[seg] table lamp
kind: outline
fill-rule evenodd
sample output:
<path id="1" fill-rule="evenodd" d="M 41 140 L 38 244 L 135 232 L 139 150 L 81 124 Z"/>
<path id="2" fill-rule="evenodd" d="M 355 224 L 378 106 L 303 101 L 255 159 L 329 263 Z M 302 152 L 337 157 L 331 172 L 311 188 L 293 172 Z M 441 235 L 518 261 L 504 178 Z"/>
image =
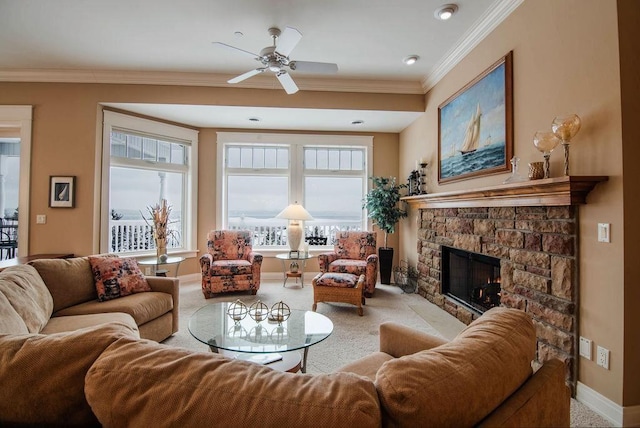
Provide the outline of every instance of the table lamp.
<path id="1" fill-rule="evenodd" d="M 287 240 L 291 251 L 298 251 L 302 240 L 303 230 L 300 221 L 314 220 L 313 218 L 304 207 L 296 202 L 296 203 L 289 205 L 275 217 L 289 220 L 289 225 L 287 229 Z"/>

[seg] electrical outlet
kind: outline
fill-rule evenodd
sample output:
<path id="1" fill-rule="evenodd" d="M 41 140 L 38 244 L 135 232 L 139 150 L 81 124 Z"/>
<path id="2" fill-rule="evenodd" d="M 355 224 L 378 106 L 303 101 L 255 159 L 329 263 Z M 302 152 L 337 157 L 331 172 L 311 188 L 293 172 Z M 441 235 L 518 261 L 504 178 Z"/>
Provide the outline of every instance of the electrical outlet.
<path id="1" fill-rule="evenodd" d="M 151 268 L 149 267 L 145 267 L 145 275 L 147 276 L 151 275 Z"/>
<path id="2" fill-rule="evenodd" d="M 597 365 L 602 367 L 608 370 L 609 368 L 609 363 L 610 351 L 607 349 L 600 346 L 597 346 Z"/>
<path id="3" fill-rule="evenodd" d="M 592 345 L 592 341 L 589 339 L 582 337 L 580 337 L 579 352 L 580 356 L 590 360 L 592 359 L 591 355 Z"/>

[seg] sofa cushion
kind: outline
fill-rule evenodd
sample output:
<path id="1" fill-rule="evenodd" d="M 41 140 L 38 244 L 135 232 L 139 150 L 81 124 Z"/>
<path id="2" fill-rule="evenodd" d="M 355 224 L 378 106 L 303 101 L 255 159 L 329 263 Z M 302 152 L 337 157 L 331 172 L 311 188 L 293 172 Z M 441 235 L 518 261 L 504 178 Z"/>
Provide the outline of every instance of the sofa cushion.
<path id="1" fill-rule="evenodd" d="M 147 292 L 134 294 L 117 299 L 100 302 L 96 300 L 79 304 L 54 313 L 54 317 L 118 312 L 126 313 L 132 316 L 138 326 L 157 318 L 169 312 L 173 309 L 173 300 L 171 295 L 163 292 Z"/>
<path id="2" fill-rule="evenodd" d="M 51 318 L 46 326 L 42 329 L 41 334 L 52 334 L 66 332 L 70 332 L 81 329 L 114 322 L 128 326 L 133 333 L 139 338 L 139 330 L 135 321 L 131 315 L 124 313 L 112 313 L 104 313 L 83 315 L 63 316 L 55 316 Z"/>
<path id="3" fill-rule="evenodd" d="M 105 301 L 114 299 L 136 293 L 151 291 L 151 289 L 139 267 L 136 259 L 132 258 L 100 257 L 88 257 L 93 275 L 96 289 L 98 297 L 98 301 Z"/>
<path id="4" fill-rule="evenodd" d="M 10 302 L 4 294 L 0 291 L 0 334 L 23 334 L 30 333 L 23 319 L 13 307 Z"/>
<path id="5" fill-rule="evenodd" d="M 0 272 L 0 291 L 7 299 L 15 311 L 23 320 L 27 328 L 30 333 L 38 333 L 46 325 L 53 311 L 53 300 L 50 293 L 39 274 L 32 266 L 24 265 L 19 265 L 8 268 Z"/>
<path id="6" fill-rule="evenodd" d="M 417 426 L 423 424 L 434 426 L 472 426 L 479 422 L 515 391 L 531 374 L 531 362 L 536 352 L 536 335 L 530 316 L 522 311 L 504 308 L 492 308 L 462 331 L 453 341 L 435 348 L 388 361 L 379 370 L 375 381 L 386 420 L 382 422 L 394 426 Z"/>
<path id="7" fill-rule="evenodd" d="M 380 408 L 375 388 L 371 381 L 350 373 L 311 375 L 278 372 L 264 366 L 244 361 L 229 359 L 218 354 L 191 351 L 145 341 L 121 339 L 110 346 L 98 359 L 88 372 L 85 381 L 86 398 L 103 427 L 138 426 L 245 426 L 255 425 L 267 427 L 313 426 L 380 427 Z"/>
<path id="8" fill-rule="evenodd" d="M 54 306 L 53 311 L 56 312 L 62 309 L 84 302 L 97 299 L 97 295 L 91 270 L 87 257 L 77 257 L 79 258 L 59 259 L 42 259 L 29 262 L 39 273 L 50 292 L 53 298 Z"/>
<path id="9" fill-rule="evenodd" d="M 109 344 L 120 338 L 136 336 L 128 326 L 113 323 L 80 330 L 74 332 L 49 335 L 32 334 L 22 335 L 0 335 L 0 425 L 57 426 L 96 426 L 98 423 L 85 398 L 84 389 L 84 378 L 90 367 Z"/>

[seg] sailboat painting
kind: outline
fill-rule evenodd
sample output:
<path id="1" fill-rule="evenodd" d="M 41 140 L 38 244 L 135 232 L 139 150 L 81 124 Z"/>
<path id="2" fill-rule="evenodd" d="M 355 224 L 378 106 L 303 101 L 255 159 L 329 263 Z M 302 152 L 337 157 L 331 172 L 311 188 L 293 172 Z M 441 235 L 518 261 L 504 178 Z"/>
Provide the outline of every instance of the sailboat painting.
<path id="1" fill-rule="evenodd" d="M 490 67 L 459 91 L 439 106 L 438 111 L 439 138 L 438 155 L 439 184 L 486 175 L 509 171 L 513 148 L 512 51 Z"/>

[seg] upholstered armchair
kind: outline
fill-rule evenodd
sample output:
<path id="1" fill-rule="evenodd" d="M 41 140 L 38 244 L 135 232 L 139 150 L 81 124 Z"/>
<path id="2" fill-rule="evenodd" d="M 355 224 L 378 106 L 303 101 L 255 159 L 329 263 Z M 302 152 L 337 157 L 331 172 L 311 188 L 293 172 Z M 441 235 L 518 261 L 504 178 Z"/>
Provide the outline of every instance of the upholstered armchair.
<path id="1" fill-rule="evenodd" d="M 260 275 L 263 256 L 252 251 L 251 231 L 227 230 L 215 230 L 209 232 L 207 239 L 208 253 L 203 255 L 200 259 L 202 278 L 202 290 L 205 298 L 210 298 L 222 292 L 250 290 L 255 295 L 260 286 Z"/>
<path id="2" fill-rule="evenodd" d="M 371 297 L 374 292 L 377 279 L 378 259 L 376 252 L 376 234 L 373 232 L 355 232 L 338 232 L 336 236 L 336 241 L 333 252 L 318 254 L 318 261 L 321 272 L 329 272 L 350 273 L 358 276 L 364 273 L 365 277 L 365 284 L 364 293 L 366 297 Z"/>

